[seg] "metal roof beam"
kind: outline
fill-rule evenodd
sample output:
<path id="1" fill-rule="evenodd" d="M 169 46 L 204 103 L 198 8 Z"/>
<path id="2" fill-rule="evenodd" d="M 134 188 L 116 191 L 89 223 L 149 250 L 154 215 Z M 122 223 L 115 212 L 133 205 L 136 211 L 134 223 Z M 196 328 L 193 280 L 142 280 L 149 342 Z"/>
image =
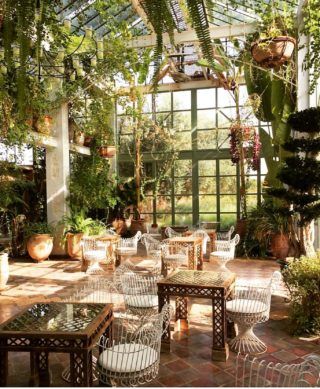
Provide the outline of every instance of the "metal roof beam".
<path id="1" fill-rule="evenodd" d="M 253 32 L 255 29 L 255 23 L 242 23 L 238 24 L 218 26 L 210 26 L 210 34 L 212 39 L 216 39 L 235 36 L 241 36 Z M 128 45 L 133 48 L 150 47 L 156 45 L 156 34 L 150 34 L 148 35 L 140 36 L 131 40 Z M 174 35 L 174 40 L 176 44 L 187 42 L 194 42 L 198 41 L 198 39 L 195 30 L 189 30 L 178 33 L 177 31 Z M 163 36 L 163 44 L 170 44 L 170 40 L 169 36 L 166 32 Z"/>
<path id="2" fill-rule="evenodd" d="M 147 16 L 142 6 L 139 1 L 140 0 L 131 0 L 132 6 L 133 8 L 141 19 L 142 19 L 145 25 L 153 32 L 154 32 L 154 29 L 152 25 L 149 21 Z"/>

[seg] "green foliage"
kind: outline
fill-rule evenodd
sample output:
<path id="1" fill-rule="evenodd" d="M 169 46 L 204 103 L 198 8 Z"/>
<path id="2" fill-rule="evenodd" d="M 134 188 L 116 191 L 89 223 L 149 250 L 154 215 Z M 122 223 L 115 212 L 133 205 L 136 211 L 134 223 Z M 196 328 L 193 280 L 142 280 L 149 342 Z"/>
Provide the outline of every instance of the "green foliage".
<path id="1" fill-rule="evenodd" d="M 77 211 L 72 211 L 70 215 L 65 215 L 62 219 L 59 224 L 63 224 L 64 226 L 64 236 L 65 236 L 69 233 L 75 234 L 78 233 L 83 233 L 89 235 L 91 228 L 95 228 L 97 224 L 92 218 L 86 218 L 85 213 L 82 209 L 82 211 L 76 212 Z"/>
<path id="2" fill-rule="evenodd" d="M 320 133 L 320 107 L 313 107 L 297 112 L 291 114 L 288 119 L 288 123 L 294 131 L 310 133 Z"/>
<path id="3" fill-rule="evenodd" d="M 50 235 L 54 234 L 55 229 L 52 225 L 45 222 L 32 222 L 34 223 L 29 222 L 25 227 L 25 237 L 27 238 L 35 234 L 50 234 Z"/>
<path id="4" fill-rule="evenodd" d="M 296 152 L 316 153 L 320 152 L 320 138 L 312 139 L 307 139 L 303 137 L 301 138 L 291 138 L 281 146 L 287 151 L 294 152 Z"/>
<path id="5" fill-rule="evenodd" d="M 289 320 L 290 318 L 290 330 L 293 335 L 312 334 L 320 334 L 320 257 L 312 258 L 303 257 L 292 262 L 282 272 L 284 280 L 288 287 L 291 295 L 291 302 Z"/>

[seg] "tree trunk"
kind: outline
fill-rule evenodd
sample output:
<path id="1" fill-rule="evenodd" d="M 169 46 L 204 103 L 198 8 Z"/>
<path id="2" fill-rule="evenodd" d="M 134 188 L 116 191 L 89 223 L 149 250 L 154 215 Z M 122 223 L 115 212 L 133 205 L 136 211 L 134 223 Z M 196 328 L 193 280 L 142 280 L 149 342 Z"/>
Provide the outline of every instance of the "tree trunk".
<path id="1" fill-rule="evenodd" d="M 310 222 L 312 223 L 309 223 L 303 227 L 300 228 L 300 240 L 301 250 L 302 254 L 307 256 L 308 257 L 314 257 L 316 253 L 314 247 L 313 243 L 314 241 L 314 221 Z"/>

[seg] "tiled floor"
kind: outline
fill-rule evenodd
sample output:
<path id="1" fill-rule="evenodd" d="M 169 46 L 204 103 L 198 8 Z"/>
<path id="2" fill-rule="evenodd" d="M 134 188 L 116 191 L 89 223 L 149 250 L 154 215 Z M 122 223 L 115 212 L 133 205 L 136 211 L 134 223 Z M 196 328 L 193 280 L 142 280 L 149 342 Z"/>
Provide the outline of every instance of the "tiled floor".
<path id="1" fill-rule="evenodd" d="M 172 349 L 171 353 L 162 353 L 160 372 L 157 380 L 148 386 L 191 386 L 195 387 L 212 386 L 234 386 L 235 354 L 231 353 L 227 362 L 211 362 L 211 302 L 204 300 L 193 300 L 190 305 L 189 329 L 178 331 L 177 325 L 173 334 Z M 27 260 L 11 261 L 10 268 L 10 278 L 6 289 L 0 293 L 0 324 L 24 306 L 34 301 L 43 301 L 62 300 L 70 295 L 88 280 L 87 276 L 80 272 L 80 266 L 78 262 L 52 260 L 37 264 Z M 300 339 L 291 337 L 287 332 L 287 319 L 288 304 L 283 297 L 285 290 L 281 287 L 272 299 L 271 316 L 269 322 L 256 326 L 256 332 L 268 345 L 267 353 L 262 356 L 269 361 L 282 362 L 298 362 L 304 357 L 312 353 L 320 354 L 320 339 Z M 274 261 L 237 259 L 227 266 L 243 280 L 266 280 L 279 267 Z M 29 359 L 27 354 L 19 353 L 9 353 L 9 386 L 28 386 L 29 374 Z M 52 374 L 52 386 L 67 386 L 61 378 L 61 372 L 68 363 L 68 357 L 62 354 L 50 354 L 50 366 Z M 205 270 L 213 269 L 211 264 L 205 263 Z M 112 277 L 111 270 L 107 276 Z"/>

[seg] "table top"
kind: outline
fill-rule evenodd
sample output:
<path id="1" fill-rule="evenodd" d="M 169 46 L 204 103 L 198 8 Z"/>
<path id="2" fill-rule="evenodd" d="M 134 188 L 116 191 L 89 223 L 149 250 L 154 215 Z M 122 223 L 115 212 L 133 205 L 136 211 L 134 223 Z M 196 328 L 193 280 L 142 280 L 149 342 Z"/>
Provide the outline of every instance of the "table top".
<path id="1" fill-rule="evenodd" d="M 169 243 L 202 243 L 202 238 L 200 237 L 187 236 L 184 236 L 180 237 L 174 237 L 166 239 Z"/>
<path id="2" fill-rule="evenodd" d="M 111 310 L 111 304 L 89 303 L 71 303 L 56 302 L 52 303 L 37 303 L 27 308 L 23 311 L 8 320 L 0 326 L 0 337 L 6 334 L 15 332 L 19 334 L 23 333 L 31 335 L 34 334 L 42 335 L 67 334 L 88 334 L 95 331 L 101 322 Z"/>
<path id="3" fill-rule="evenodd" d="M 196 286 L 210 288 L 228 288 L 235 280 L 236 276 L 234 273 L 226 272 L 203 271 L 193 270 L 176 270 L 164 279 L 159 281 L 157 285 L 173 285 Z"/>
<path id="4" fill-rule="evenodd" d="M 115 241 L 120 240 L 120 236 L 118 235 L 113 235 L 109 234 L 111 235 L 95 236 L 89 236 L 91 237 L 98 240 L 105 241 Z"/>

